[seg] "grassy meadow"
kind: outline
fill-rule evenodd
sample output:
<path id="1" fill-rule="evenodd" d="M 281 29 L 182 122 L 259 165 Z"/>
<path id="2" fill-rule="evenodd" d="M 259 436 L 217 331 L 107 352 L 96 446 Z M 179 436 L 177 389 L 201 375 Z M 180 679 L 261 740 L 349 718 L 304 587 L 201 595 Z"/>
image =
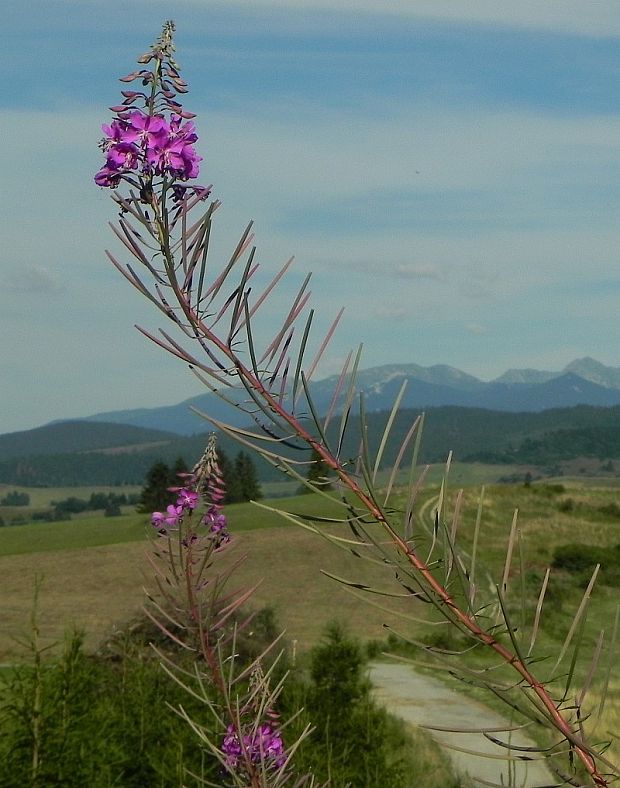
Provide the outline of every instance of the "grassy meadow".
<path id="1" fill-rule="evenodd" d="M 620 498 L 616 484 L 602 486 L 600 479 L 562 478 L 529 485 L 492 485 L 485 488 L 480 532 L 478 586 L 489 589 L 502 578 L 513 515 L 517 509 L 517 536 L 508 577 L 506 599 L 518 634 L 523 633 L 527 651 L 536 610 L 536 604 L 546 568 L 552 565 L 556 548 L 569 544 L 580 545 L 584 553 L 593 546 L 610 552 L 620 544 Z M 617 579 L 606 580 L 604 568 L 600 574 L 588 607 L 585 625 L 573 633 L 572 645 L 579 642 L 573 685 L 567 697 L 567 703 L 577 696 L 586 682 L 601 630 L 605 633 L 605 648 L 584 704 L 593 716 L 584 725 L 594 740 L 611 742 L 608 756 L 617 764 L 620 760 L 620 642 L 610 654 L 609 644 L 620 602 Z M 535 669 L 545 680 L 550 674 L 572 624 L 592 571 L 574 573 L 552 569 L 543 607 L 535 654 L 547 656 Z M 481 491 L 479 487 L 464 490 L 457 540 L 467 556 L 471 553 L 476 515 Z M 466 640 L 446 638 L 429 629 L 410 627 L 408 635 L 450 649 L 467 648 Z M 428 543 L 432 513 L 437 499 L 436 493 L 429 490 L 419 510 L 419 544 Z M 570 647 L 557 672 L 558 679 L 553 685 L 557 697 L 562 697 L 573 651 Z M 505 711 L 505 706 L 484 691 L 456 682 L 455 687 Z M 446 519 L 450 522 L 456 493 L 454 485 L 447 497 Z M 465 657 L 469 666 L 479 668 L 488 661 L 474 653 Z M 602 709 L 601 704 L 605 672 L 611 662 L 611 679 Z M 524 619 L 520 614 L 522 594 L 526 601 Z"/>
<path id="2" fill-rule="evenodd" d="M 147 554 L 153 534 L 146 515 L 133 513 L 117 517 L 85 516 L 65 522 L 31 524 L 0 529 L 0 573 L 3 595 L 0 634 L 0 664 L 20 660 L 21 648 L 13 637 L 27 634 L 36 576 L 42 578 L 39 606 L 41 633 L 46 642 L 60 641 L 66 629 L 73 626 L 86 630 L 88 647 L 94 649 L 111 630 L 125 627 L 140 611 L 145 587 L 149 585 Z M 377 606 L 386 604 L 385 597 L 370 595 L 368 605 L 322 572 L 365 583 L 386 592 L 402 590 L 394 581 L 393 570 L 381 564 L 363 561 L 264 508 L 247 503 L 227 506 L 228 521 L 236 543 L 230 557 L 246 556 L 238 575 L 239 585 L 260 584 L 254 598 L 255 607 L 271 606 L 299 652 L 306 651 L 320 639 L 325 621 L 336 618 L 347 623 L 352 633 L 366 640 L 384 640 L 388 632 L 384 624 L 417 640 L 432 642 L 442 629 L 423 624 L 429 606 L 387 599 L 390 615 Z M 594 480 L 575 478 L 514 485 L 486 484 L 478 560 L 498 582 L 501 577 L 513 511 L 517 508 L 522 547 L 515 549 L 509 580 L 509 593 L 518 598 L 523 588 L 528 600 L 525 630 L 529 631 L 542 576 L 557 547 L 570 543 L 610 548 L 620 544 L 620 516 L 614 514 L 618 496 L 617 487 Z M 557 655 L 583 593 L 584 579 L 553 569 L 545 604 L 540 640 L 542 651 Z M 618 588 L 602 583 L 594 591 L 576 670 L 578 676 L 585 676 L 598 633 L 604 628 L 609 635 L 618 602 Z M 318 495 L 305 495 L 266 500 L 268 504 L 305 515 L 337 516 L 345 510 Z M 438 493 L 436 470 L 420 499 L 415 534 L 423 555 L 430 539 L 427 529 Z M 466 553 L 470 551 L 480 486 L 465 486 L 458 538 Z M 620 729 L 620 675 L 614 675 L 599 727 L 601 737 Z M 489 479 L 482 469 L 469 470 L 451 476 L 446 513 L 449 521 L 457 492 L 464 479 Z M 65 496 L 68 491 L 54 490 L 32 494 L 31 507 Z M 594 682 L 589 692 L 594 709 L 600 702 L 601 683 Z M 419 621 L 405 620 L 397 613 L 412 613 Z M 74 488 L 68 493 L 83 498 L 85 493 Z"/>
<path id="3" fill-rule="evenodd" d="M 67 627 L 76 626 L 86 630 L 88 646 L 93 647 L 114 627 L 122 626 L 140 611 L 147 579 L 149 540 L 154 535 L 145 514 L 134 514 L 117 517 L 90 516 L 65 522 L 39 523 L 0 529 L 0 575 L 3 579 L 2 626 L 0 630 L 0 663 L 17 659 L 21 650 L 12 637 L 26 633 L 30 616 L 35 578 L 42 577 L 39 608 L 42 637 L 49 642 L 60 640 Z M 349 624 L 353 632 L 364 638 L 382 638 L 381 616 L 369 616 L 369 611 L 335 582 L 321 574 L 321 569 L 345 576 L 359 576 L 359 561 L 343 551 L 334 551 L 327 542 L 288 522 L 278 515 L 251 504 L 237 504 L 227 507 L 230 531 L 236 535 L 236 545 L 230 557 L 247 556 L 239 573 L 239 582 L 247 585 L 261 582 L 253 601 L 257 607 L 269 605 L 275 608 L 278 619 L 301 650 L 308 648 L 319 639 L 325 620 L 340 618 Z M 283 503 L 293 511 L 328 516 L 339 512 L 321 496 L 303 495 L 284 499 Z M 371 573 L 371 579 L 380 583 L 382 572 L 376 567 Z"/>

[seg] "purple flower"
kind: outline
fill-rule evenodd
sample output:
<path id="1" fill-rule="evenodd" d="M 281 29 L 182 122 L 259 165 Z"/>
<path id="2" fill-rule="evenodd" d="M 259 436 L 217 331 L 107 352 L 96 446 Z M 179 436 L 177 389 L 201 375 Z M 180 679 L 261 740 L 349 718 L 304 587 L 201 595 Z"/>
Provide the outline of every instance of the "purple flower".
<path id="1" fill-rule="evenodd" d="M 197 492 L 187 488 L 182 488 L 179 492 L 177 500 L 177 506 L 184 510 L 192 510 L 197 507 L 199 500 L 199 496 Z"/>
<path id="2" fill-rule="evenodd" d="M 99 171 L 98 171 L 94 177 L 95 183 L 99 186 L 103 187 L 114 188 L 118 186 L 121 180 L 122 174 L 116 170 L 112 170 L 106 165 Z"/>
<path id="3" fill-rule="evenodd" d="M 242 752 L 241 744 L 233 725 L 232 724 L 227 727 L 227 732 L 223 740 L 221 748 L 223 753 L 226 755 L 226 765 L 231 770 L 235 768 Z"/>
<path id="4" fill-rule="evenodd" d="M 151 520 L 152 525 L 157 528 L 162 532 L 165 532 L 167 526 L 171 527 L 178 526 L 184 511 L 182 507 L 171 504 L 167 506 L 166 512 L 164 513 L 156 511 L 152 513 Z"/>
<path id="5" fill-rule="evenodd" d="M 148 163 L 157 174 L 163 174 L 167 172 L 183 180 L 197 177 L 199 173 L 198 162 L 202 160 L 196 153 L 192 145 L 187 143 L 182 139 L 176 139 L 168 137 L 156 145 L 147 149 L 146 156 Z"/>
<path id="6" fill-rule="evenodd" d="M 104 123 L 101 127 L 107 139 L 104 141 L 104 145 L 108 145 L 123 142 L 134 142 L 138 135 L 129 134 L 129 125 L 126 120 L 119 118 L 115 118 L 109 126 Z"/>
<path id="7" fill-rule="evenodd" d="M 280 733 L 269 723 L 265 723 L 258 728 L 255 738 L 255 746 L 259 751 L 260 759 L 271 761 L 275 766 L 279 768 L 284 765 L 286 759 L 286 755 L 283 742 Z"/>
<path id="8" fill-rule="evenodd" d="M 237 767 L 244 749 L 253 763 L 264 762 L 266 766 L 273 766 L 279 769 L 285 764 L 287 758 L 280 732 L 270 723 L 261 724 L 251 735 L 242 735 L 243 746 L 240 741 L 238 734 L 233 725 L 229 725 L 221 746 L 222 751 L 226 756 L 226 765 L 230 772 Z"/>
<path id="9" fill-rule="evenodd" d="M 108 125 L 101 125 L 106 137 L 100 145 L 106 154 L 106 165 L 95 177 L 96 183 L 101 186 L 117 186 L 125 173 L 139 169 L 146 174 L 166 175 L 183 180 L 197 177 L 199 173 L 199 162 L 203 160 L 196 152 L 192 144 L 198 140 L 193 122 L 183 122 L 183 118 L 177 114 L 172 115 L 169 123 L 163 115 L 149 115 L 137 110 L 123 112 Z M 179 199 L 179 194 L 175 191 L 175 199 Z M 111 176 L 111 172 L 117 172 L 117 176 Z"/>
<path id="10" fill-rule="evenodd" d="M 120 142 L 114 144 L 109 147 L 107 153 L 106 166 L 112 170 L 132 170 L 137 169 L 139 162 L 140 150 L 135 144 L 126 142 Z"/>
<path id="11" fill-rule="evenodd" d="M 136 142 L 144 148 L 149 148 L 162 144 L 168 139 L 170 128 L 169 124 L 163 116 L 159 115 L 147 115 L 137 110 L 128 113 L 126 120 L 127 124 L 127 128 L 125 132 L 124 141 Z"/>
<path id="12" fill-rule="evenodd" d="M 191 144 L 197 141 L 198 137 L 195 131 L 195 127 L 194 123 L 190 121 L 182 125 L 182 117 L 173 115 L 170 122 L 169 131 L 170 138 L 175 141 L 177 140 L 181 140 L 186 144 Z"/>
<path id="13" fill-rule="evenodd" d="M 209 527 L 210 532 L 217 538 L 218 544 L 221 544 L 230 541 L 230 535 L 227 529 L 227 517 L 215 506 L 211 506 L 207 511 L 202 520 L 203 524 Z"/>
<path id="14" fill-rule="evenodd" d="M 159 197 L 159 189 L 172 188 L 173 200 L 178 203 L 186 194 L 179 190 L 179 183 L 198 177 L 201 158 L 193 147 L 198 139 L 194 123 L 190 119 L 194 117 L 193 113 L 187 112 L 176 98 L 176 93 L 187 93 L 187 84 L 181 77 L 173 58 L 172 27 L 168 24 L 154 48 L 137 60 L 143 66 L 120 79 L 122 83 L 130 83 L 139 80 L 147 90 L 122 89 L 123 102 L 110 108 L 116 115 L 110 123 L 102 126 L 105 137 L 100 145 L 107 159 L 105 165 L 96 175 L 95 180 L 98 186 L 115 188 L 123 179 L 138 190 L 143 203 Z M 162 176 L 163 183 L 154 182 L 154 176 Z"/>

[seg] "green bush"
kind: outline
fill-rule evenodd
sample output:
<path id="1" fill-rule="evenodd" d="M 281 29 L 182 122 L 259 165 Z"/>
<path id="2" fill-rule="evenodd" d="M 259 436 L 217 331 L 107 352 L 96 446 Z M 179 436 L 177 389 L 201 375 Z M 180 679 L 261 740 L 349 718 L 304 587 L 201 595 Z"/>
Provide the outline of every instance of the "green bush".
<path id="1" fill-rule="evenodd" d="M 570 497 L 558 502 L 558 509 L 560 512 L 567 513 L 575 511 L 576 505 L 574 499 Z"/>
<path id="2" fill-rule="evenodd" d="M 552 567 L 578 575 L 578 585 L 585 587 L 594 568 L 598 563 L 601 567 L 600 581 L 605 585 L 616 586 L 620 585 L 620 545 L 610 548 L 580 544 L 568 544 L 555 548 Z"/>
<path id="3" fill-rule="evenodd" d="M 348 635 L 341 625 L 333 622 L 327 626 L 323 642 L 312 650 L 308 670 L 295 669 L 285 686 L 282 702 L 285 715 L 303 708 L 290 732 L 291 739 L 307 724 L 314 725 L 314 731 L 301 745 L 296 760 L 300 772 L 312 771 L 321 784 L 329 780 L 330 788 L 344 788 L 349 785 L 359 788 L 455 788 L 460 785 L 437 746 L 427 734 L 416 732 L 414 741 L 404 723 L 376 704 L 371 695 L 371 685 L 366 676 L 366 654 L 360 643 Z M 380 644 L 375 643 L 369 650 L 374 654 Z"/>
<path id="4" fill-rule="evenodd" d="M 6 494 L 0 501 L 0 505 L 5 506 L 29 506 L 30 502 L 30 498 L 29 494 L 13 490 Z"/>
<path id="5" fill-rule="evenodd" d="M 201 778 L 221 785 L 223 777 L 218 763 L 201 745 L 189 725 L 172 711 L 181 704 L 215 741 L 222 731 L 209 730 L 209 715 L 204 704 L 190 696 L 163 672 L 148 643 L 154 641 L 188 669 L 192 658 L 175 653 L 175 646 L 146 620 L 140 620 L 110 639 L 97 655 L 86 655 L 81 634 L 68 636 L 61 655 L 54 659 L 44 659 L 33 628 L 29 662 L 9 670 L 0 671 L 0 788 L 62 786 L 68 788 L 89 788 L 202 785 Z M 365 674 L 366 658 L 360 643 L 348 636 L 339 625 L 329 625 L 324 642 L 312 651 L 308 670 L 293 669 L 278 708 L 283 720 L 305 707 L 284 733 L 289 745 L 309 722 L 316 729 L 302 744 L 294 761 L 297 774 L 313 771 L 321 784 L 329 780 L 332 788 L 348 786 L 395 788 L 454 788 L 459 785 L 436 744 L 425 733 L 416 733 L 414 742 L 404 724 L 373 702 L 370 683 Z M 278 630 L 272 609 L 257 612 L 245 640 L 238 644 L 249 661 Z"/>
<path id="6" fill-rule="evenodd" d="M 592 568 L 598 563 L 604 564 L 607 553 L 605 549 L 595 546 L 579 544 L 566 544 L 555 549 L 552 566 L 557 569 L 560 569 L 571 572 L 582 572 L 587 569 Z"/>
<path id="7" fill-rule="evenodd" d="M 604 515 L 616 519 L 620 518 L 620 506 L 614 502 L 598 507 L 599 512 Z"/>
<path id="8" fill-rule="evenodd" d="M 216 776 L 218 767 L 211 756 L 206 756 L 188 725 L 170 710 L 180 702 L 200 720 L 204 717 L 204 708 L 174 684 L 150 655 L 131 649 L 116 657 L 91 657 L 84 653 L 80 634 L 67 638 L 62 655 L 56 660 L 41 660 L 41 653 L 34 649 L 32 663 L 1 674 L 0 695 L 0 786 L 55 786 L 100 788 L 117 785 L 139 788 L 148 786 L 199 785 L 184 772 L 184 766 L 197 774 Z"/>

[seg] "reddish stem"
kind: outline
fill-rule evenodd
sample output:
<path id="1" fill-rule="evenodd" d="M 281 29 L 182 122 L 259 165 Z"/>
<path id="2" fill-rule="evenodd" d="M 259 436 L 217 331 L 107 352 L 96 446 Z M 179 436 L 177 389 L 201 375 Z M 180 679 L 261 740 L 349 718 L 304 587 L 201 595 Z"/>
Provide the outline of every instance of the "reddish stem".
<path id="1" fill-rule="evenodd" d="M 293 414 L 286 411 L 270 393 L 263 384 L 240 360 L 229 345 L 222 341 L 206 326 L 192 307 L 188 297 L 179 287 L 175 276 L 171 275 L 175 266 L 169 249 L 162 243 L 162 251 L 168 263 L 167 267 L 171 286 L 175 296 L 197 339 L 203 337 L 216 346 L 230 361 L 252 390 L 258 393 L 277 416 L 288 424 L 302 441 L 315 450 L 318 454 L 357 498 L 374 518 L 384 527 L 393 543 L 409 562 L 422 576 L 435 595 L 473 636 L 496 652 L 506 663 L 513 666 L 538 697 L 547 711 L 555 727 L 571 744 L 596 786 L 608 786 L 608 781 L 600 774 L 594 758 L 577 738 L 542 683 L 531 673 L 521 659 L 479 626 L 475 619 L 460 608 L 449 593 L 436 579 L 427 565 L 407 543 L 395 532 L 382 511 L 372 499 L 342 467 L 337 459 L 300 424 Z M 157 219 L 161 231 L 166 231 L 159 215 Z"/>
<path id="2" fill-rule="evenodd" d="M 253 390 L 259 393 L 272 410 L 294 430 L 299 438 L 315 450 L 372 515 L 387 531 L 392 541 L 409 562 L 423 577 L 434 593 L 452 612 L 455 616 L 472 635 L 495 651 L 506 663 L 513 666 L 540 699 L 557 729 L 572 745 L 579 758 L 597 786 L 608 786 L 608 781 L 600 774 L 593 756 L 582 746 L 543 685 L 517 656 L 478 625 L 475 619 L 462 610 L 443 586 L 436 579 L 426 564 L 406 542 L 394 530 L 381 510 L 370 497 L 342 467 L 336 458 L 303 427 L 294 416 L 281 407 L 257 377 L 243 365 L 231 349 L 211 332 L 198 317 L 184 298 L 183 310 L 194 327 L 198 329 L 228 357 Z"/>

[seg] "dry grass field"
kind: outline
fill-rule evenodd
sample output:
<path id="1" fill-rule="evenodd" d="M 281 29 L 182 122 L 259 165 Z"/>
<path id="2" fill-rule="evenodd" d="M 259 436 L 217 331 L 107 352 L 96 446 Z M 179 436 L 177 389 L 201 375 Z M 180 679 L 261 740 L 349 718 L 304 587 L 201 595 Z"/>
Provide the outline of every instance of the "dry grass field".
<path id="1" fill-rule="evenodd" d="M 18 660 L 23 651 L 13 637 L 28 635 L 35 577 L 43 578 L 38 606 L 42 637 L 49 643 L 61 640 L 66 629 L 73 626 L 86 630 L 87 646 L 94 649 L 111 629 L 124 627 L 139 613 L 149 579 L 146 555 L 149 545 L 144 515 L 119 518 L 97 518 L 0 529 L 0 664 Z M 420 637 L 420 626 L 369 605 L 347 592 L 340 584 L 324 575 L 321 571 L 394 591 L 393 569 L 382 565 L 363 561 L 267 511 L 246 504 L 228 508 L 229 519 L 236 544 L 229 557 L 247 556 L 237 575 L 238 585 L 244 587 L 260 582 L 252 605 L 274 607 L 277 619 L 302 652 L 319 640 L 326 620 L 339 619 L 362 639 L 385 639 L 384 623 Z M 525 571 L 540 572 L 552 560 L 555 547 L 570 542 L 609 547 L 620 543 L 620 520 L 601 511 L 617 501 L 617 489 L 566 481 L 564 489 L 543 484 L 487 487 L 481 533 L 482 559 L 495 575 L 501 572 L 513 509 L 519 506 Z M 554 573 L 550 589 L 560 588 L 549 600 L 550 629 L 541 636 L 544 646 L 556 652 L 569 626 L 583 590 Z M 600 629 L 610 630 L 618 600 L 618 588 L 602 586 L 595 593 L 577 673 L 585 673 L 594 641 Z M 620 683 L 616 674 L 598 730 L 602 738 L 620 730 Z M 465 550 L 470 546 L 478 491 L 471 487 L 465 491 L 461 537 Z M 282 500 L 282 507 L 327 514 L 323 500 L 313 495 Z M 516 553 L 510 581 L 516 589 L 521 584 Z M 590 691 L 592 708 L 598 707 L 600 684 L 595 681 Z M 432 509 L 433 488 L 424 493 L 426 517 Z M 372 601 L 393 607 L 394 601 L 372 595 Z M 423 618 L 427 611 L 419 604 L 413 614 Z M 420 528 L 420 544 L 426 538 Z"/>
<path id="2" fill-rule="evenodd" d="M 122 627 L 139 612 L 148 580 L 147 542 L 143 541 L 12 555 L 0 557 L 0 573 L 2 592 L 0 636 L 0 662 L 6 662 L 18 657 L 20 649 L 11 636 L 27 634 L 31 612 L 35 577 L 43 577 L 39 601 L 39 615 L 42 637 L 49 642 L 61 639 L 66 628 L 74 626 L 86 630 L 88 647 L 93 648 L 112 627 Z M 352 596 L 338 583 L 322 574 L 320 570 L 324 569 L 336 575 L 386 585 L 389 581 L 383 568 L 363 563 L 341 550 L 334 550 L 326 541 L 292 525 L 239 533 L 231 557 L 245 555 L 245 560 L 237 575 L 239 586 L 249 586 L 261 581 L 253 602 L 254 607 L 272 606 L 280 623 L 302 651 L 316 642 L 327 620 L 338 619 L 346 622 L 352 632 L 365 639 L 385 638 L 382 622 L 398 624 L 396 616 L 389 617 Z"/>
<path id="3" fill-rule="evenodd" d="M 43 577 L 39 604 L 42 632 L 46 638 L 59 639 L 68 626 L 84 628 L 92 647 L 112 626 L 122 626 L 140 610 L 146 578 L 149 527 L 143 514 L 115 518 L 92 517 L 63 523 L 46 523 L 0 529 L 0 586 L 3 594 L 0 609 L 0 662 L 5 662 L 18 652 L 11 636 L 26 632 L 30 616 L 35 576 Z M 238 574 L 240 586 L 261 582 L 253 604 L 274 606 L 278 619 L 303 650 L 316 641 L 326 620 L 338 617 L 364 638 L 383 638 L 382 621 L 401 629 L 407 625 L 350 595 L 340 584 L 322 574 L 320 570 L 385 588 L 394 580 L 386 567 L 360 560 L 270 512 L 246 503 L 228 508 L 229 521 L 237 542 L 234 553 L 248 556 Z M 519 506 L 527 569 L 540 569 L 551 562 L 554 546 L 572 541 L 611 547 L 620 541 L 620 522 L 600 515 L 599 507 L 617 500 L 614 488 L 596 488 L 573 484 L 561 493 L 548 491 L 544 486 L 494 486 L 486 489 L 481 542 L 484 562 L 496 573 L 501 570 L 513 508 Z M 298 511 L 327 515 L 331 510 L 323 498 L 309 495 L 284 499 L 279 505 Z M 459 536 L 467 549 L 471 541 L 478 489 L 469 487 L 465 493 L 464 517 Z M 593 616 L 595 625 L 613 613 L 615 590 L 601 589 L 597 598 L 600 604 Z M 561 503 L 570 497 L 576 505 L 572 511 L 561 512 Z M 432 507 L 433 489 L 428 489 L 426 512 Z M 373 602 L 384 603 L 383 598 L 372 596 Z M 424 615 L 419 606 L 414 615 Z"/>

